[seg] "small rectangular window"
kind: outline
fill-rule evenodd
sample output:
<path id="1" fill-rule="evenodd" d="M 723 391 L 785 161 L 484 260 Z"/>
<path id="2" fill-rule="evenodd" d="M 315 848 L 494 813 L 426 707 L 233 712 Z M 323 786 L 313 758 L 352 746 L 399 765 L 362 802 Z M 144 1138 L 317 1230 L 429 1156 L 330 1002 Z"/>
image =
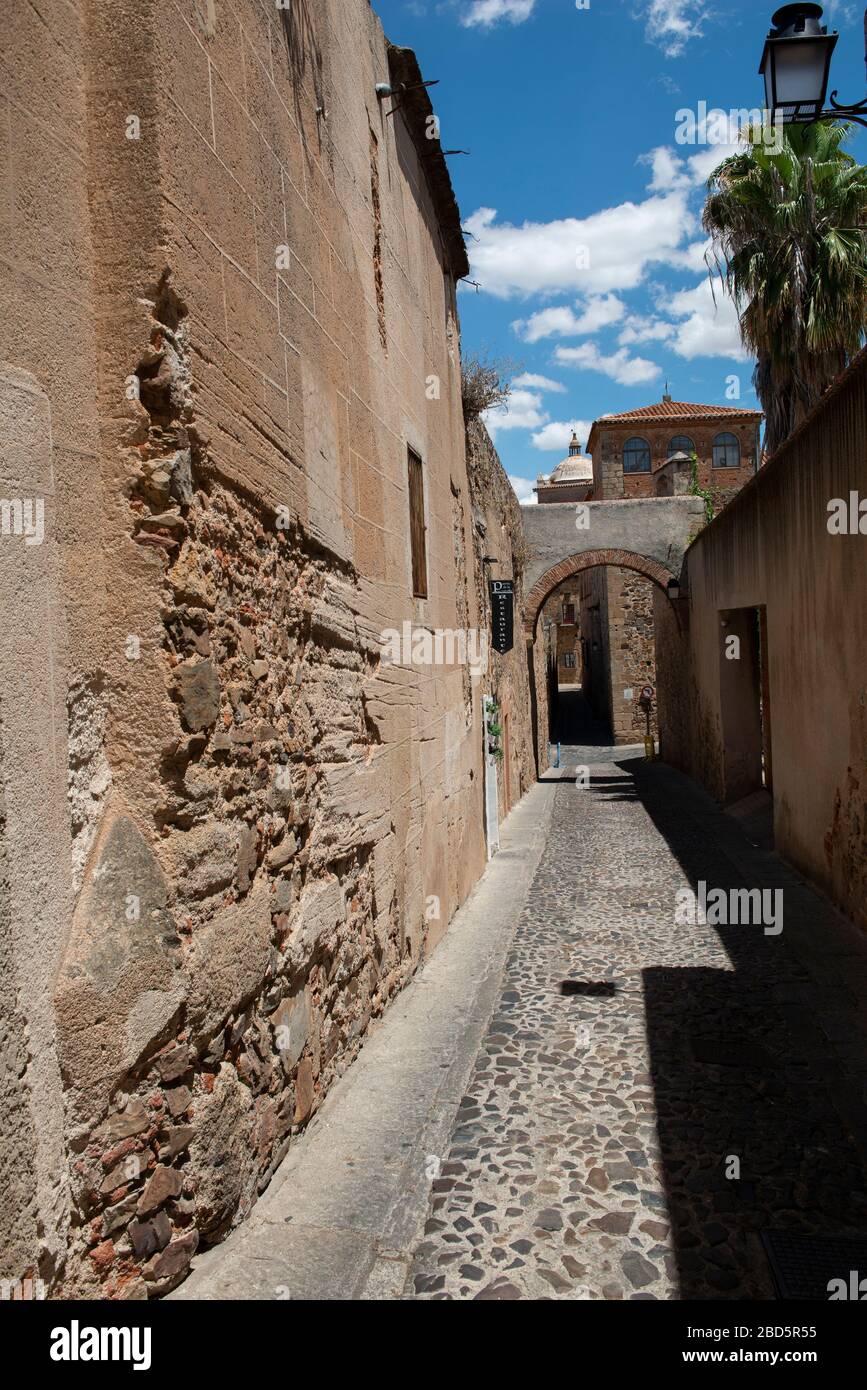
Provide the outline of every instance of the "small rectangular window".
<path id="1" fill-rule="evenodd" d="M 574 604 L 564 603 L 563 612 L 563 625 L 574 626 L 576 621 L 576 610 Z"/>
<path id="2" fill-rule="evenodd" d="M 576 657 L 574 652 L 564 654 L 564 667 L 567 669 L 576 669 Z"/>
<path id="3" fill-rule="evenodd" d="M 426 537 L 424 502 L 424 489 L 423 466 L 421 458 L 410 448 L 408 452 L 408 473 L 413 596 L 426 599 L 428 595 L 427 580 Z"/>

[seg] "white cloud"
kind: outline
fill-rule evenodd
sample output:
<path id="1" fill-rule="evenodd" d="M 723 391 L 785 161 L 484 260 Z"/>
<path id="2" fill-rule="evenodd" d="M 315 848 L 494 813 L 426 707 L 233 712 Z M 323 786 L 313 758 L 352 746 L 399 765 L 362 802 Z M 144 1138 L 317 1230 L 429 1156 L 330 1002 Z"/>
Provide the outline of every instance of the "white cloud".
<path id="1" fill-rule="evenodd" d="M 673 254 L 669 263 L 673 268 L 699 273 L 708 269 L 708 262 L 705 255 L 711 244 L 708 239 L 691 243 L 684 249 Z"/>
<path id="2" fill-rule="evenodd" d="M 652 169 L 652 178 L 648 187 L 650 191 L 666 193 L 690 188 L 693 182 L 685 167 L 685 163 L 670 147 L 660 146 L 647 154 L 640 156 L 639 163 L 649 163 Z"/>
<path id="3" fill-rule="evenodd" d="M 549 308 L 535 313 L 527 320 L 515 320 L 512 325 L 513 330 L 527 342 L 533 343 L 550 336 L 567 336 L 576 332 L 577 317 L 568 305 Z"/>
<path id="4" fill-rule="evenodd" d="M 534 483 L 530 480 L 511 475 L 509 475 L 509 481 L 518 498 L 519 502 L 525 505 L 535 505 L 538 500 L 533 490 Z"/>
<path id="5" fill-rule="evenodd" d="M 718 283 L 714 287 L 706 276 L 694 289 L 677 292 L 666 307 L 671 317 L 683 320 L 676 325 L 675 334 L 671 341 L 672 347 L 678 355 L 687 359 L 703 356 L 726 357 L 741 361 L 749 361 L 749 354 L 744 351 L 741 339 L 737 313 L 733 302 Z"/>
<path id="6" fill-rule="evenodd" d="M 472 0 L 466 13 L 461 16 L 460 23 L 466 27 L 480 26 L 491 27 L 501 20 L 505 20 L 512 24 L 522 23 L 532 15 L 535 5 L 535 0 Z"/>
<path id="7" fill-rule="evenodd" d="M 515 378 L 511 384 L 513 389 L 518 388 L 527 388 L 546 392 L 564 393 L 567 388 L 561 383 L 541 375 L 530 373 L 525 373 Z"/>
<path id="8" fill-rule="evenodd" d="M 853 23 L 858 16 L 856 6 L 846 0 L 825 0 L 825 18 L 830 23 L 839 23 L 848 24 Z"/>
<path id="9" fill-rule="evenodd" d="M 687 191 L 704 185 L 715 169 L 727 158 L 739 150 L 738 142 L 710 143 L 699 152 L 686 158 L 681 157 L 671 146 L 661 146 L 639 157 L 639 162 L 651 165 L 652 175 L 648 188 L 651 193 L 664 194 Z"/>
<path id="10" fill-rule="evenodd" d="M 630 315 L 618 337 L 619 346 L 627 348 L 650 342 L 665 342 L 676 355 L 689 360 L 698 357 L 724 357 L 746 362 L 749 358 L 742 345 L 737 314 L 732 301 L 718 283 L 714 287 L 706 276 L 691 289 L 679 291 L 661 300 L 659 307 L 663 316 Z"/>
<path id="11" fill-rule="evenodd" d="M 639 204 L 628 202 L 581 219 L 567 218 L 546 223 L 498 224 L 496 210 L 481 207 L 464 223 L 477 239 L 471 246 L 473 278 L 480 282 L 483 290 L 500 298 L 536 294 L 554 294 L 574 290 L 590 296 L 636 288 L 642 281 L 648 264 L 669 262 L 694 224 L 684 191 L 649 198 Z"/>
<path id="12" fill-rule="evenodd" d="M 661 368 L 651 361 L 639 357 L 631 358 L 626 348 L 622 348 L 609 356 L 601 353 L 596 343 L 590 342 L 575 348 L 558 347 L 555 351 L 556 359 L 562 363 L 598 372 L 609 377 L 621 385 L 637 385 L 652 381 L 661 374 Z"/>
<path id="13" fill-rule="evenodd" d="M 639 315 L 631 315 L 618 337 L 618 343 L 625 347 L 638 345 L 650 342 L 664 342 L 670 340 L 676 332 L 676 324 L 652 317 L 644 318 Z"/>
<path id="14" fill-rule="evenodd" d="M 696 0 L 648 0 L 644 8 L 647 40 L 661 47 L 666 57 L 677 57 L 683 53 L 689 41 L 702 35 L 704 23 L 709 15 L 704 5 Z"/>
<path id="15" fill-rule="evenodd" d="M 522 388 L 513 389 L 504 404 L 483 413 L 483 420 L 492 438 L 496 438 L 502 432 L 518 429 L 537 429 L 547 422 L 549 415 L 543 408 L 541 397 L 534 391 Z"/>
<path id="16" fill-rule="evenodd" d="M 737 141 L 710 145 L 699 153 L 691 156 L 688 162 L 693 181 L 697 185 L 704 185 L 710 176 L 721 163 L 742 148 Z"/>
<path id="17" fill-rule="evenodd" d="M 626 308 L 622 300 L 612 293 L 604 296 L 591 296 L 583 307 L 583 311 L 578 315 L 568 306 L 554 307 L 537 312 L 527 320 L 517 320 L 511 327 L 528 342 L 533 343 L 550 336 L 579 336 L 593 333 L 618 322 L 625 316 Z"/>
<path id="18" fill-rule="evenodd" d="M 679 95 L 681 92 L 681 87 L 667 74 L 663 73 L 657 75 L 656 81 L 663 87 L 663 89 L 671 95 Z"/>
<path id="19" fill-rule="evenodd" d="M 544 452 L 558 452 L 561 458 L 566 456 L 574 430 L 583 447 L 589 435 L 593 422 L 585 420 L 574 420 L 566 422 L 550 422 L 532 436 L 533 447 Z"/>

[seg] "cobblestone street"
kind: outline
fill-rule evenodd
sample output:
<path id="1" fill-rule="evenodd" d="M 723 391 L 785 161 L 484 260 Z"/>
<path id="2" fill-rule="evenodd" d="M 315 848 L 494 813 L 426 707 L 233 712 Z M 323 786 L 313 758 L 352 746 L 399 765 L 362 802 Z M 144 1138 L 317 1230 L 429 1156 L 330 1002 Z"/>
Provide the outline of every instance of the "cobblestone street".
<path id="1" fill-rule="evenodd" d="M 738 826 L 688 781 L 664 766 L 625 758 L 621 750 L 569 749 L 572 764 L 591 764 L 591 786 L 584 790 L 568 777 L 556 787 L 551 829 L 510 950 L 498 1002 L 473 1070 L 433 1193 L 424 1239 L 416 1250 L 406 1296 L 429 1299 L 516 1298 L 592 1299 L 773 1298 L 775 1293 L 758 1233 L 767 1230 L 857 1234 L 867 1220 L 867 1178 L 863 1160 L 866 1015 L 856 1009 L 855 993 L 867 979 L 864 949 L 847 925 L 773 856 L 751 846 Z M 766 936 L 761 928 L 675 925 L 676 893 L 702 879 L 714 887 L 782 888 L 786 923 L 780 936 Z"/>
<path id="2" fill-rule="evenodd" d="M 563 765 L 531 792 L 505 825 L 502 850 L 428 964 L 403 994 L 287 1158 L 248 1220 L 223 1243 L 196 1257 L 192 1275 L 171 1298 L 316 1299 L 773 1299 L 776 1295 L 760 1234 L 767 1231 L 859 1236 L 867 1224 L 867 1014 L 858 1002 L 867 984 L 867 951 L 856 930 L 687 778 L 630 750 L 606 748 L 598 731 L 580 720 L 572 726 L 597 742 L 564 750 Z M 677 892 L 702 881 L 710 887 L 783 890 L 784 930 L 773 937 L 757 926 L 676 925 Z M 590 786 L 577 784 L 577 767 L 589 768 Z"/>

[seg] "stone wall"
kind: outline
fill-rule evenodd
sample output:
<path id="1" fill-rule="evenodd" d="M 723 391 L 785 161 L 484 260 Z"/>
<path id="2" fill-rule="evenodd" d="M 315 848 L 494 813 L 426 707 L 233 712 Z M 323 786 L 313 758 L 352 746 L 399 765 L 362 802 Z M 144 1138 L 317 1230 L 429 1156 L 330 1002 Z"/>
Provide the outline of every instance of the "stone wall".
<path id="1" fill-rule="evenodd" d="M 0 316 L 0 498 L 43 503 L 44 536 L 40 545 L 13 534 L 0 538 L 0 624 L 2 786 L 0 948 L 0 1167 L 4 1196 L 0 1227 L 0 1279 L 27 1289 L 57 1286 L 65 1258 L 72 1212 L 63 1086 L 52 988 L 69 935 L 74 878 L 73 821 L 86 820 L 105 794 L 104 768 L 97 753 L 91 761 L 81 738 L 71 747 L 66 728 L 89 698 L 104 708 L 103 696 L 84 674 L 99 666 L 99 616 L 106 594 L 96 377 L 98 334 L 88 196 L 88 117 L 84 83 L 86 34 L 79 6 L 36 7 L 14 0 L 0 14 Z"/>
<path id="2" fill-rule="evenodd" d="M 644 685 L 656 686 L 656 675 L 653 594 L 659 587 L 639 573 L 615 566 L 601 566 L 581 574 L 581 623 L 588 663 L 584 678 L 584 690 L 597 717 L 610 724 L 614 743 L 626 745 L 642 742 L 646 733 L 646 717 L 638 699 Z M 651 731 L 656 732 L 656 700 L 651 707 Z"/>
<path id="3" fill-rule="evenodd" d="M 657 603 L 659 694 L 662 756 L 701 781 L 719 801 L 729 802 L 743 794 L 745 769 L 759 783 L 761 744 L 758 710 L 760 686 L 764 685 L 765 721 L 770 728 L 776 849 L 829 894 L 860 926 L 867 927 L 867 614 L 861 598 L 867 591 L 867 550 L 858 508 L 867 496 L 867 357 L 863 353 L 800 429 L 688 550 L 689 623 L 680 625 L 666 599 Z M 758 674 L 745 644 L 739 661 L 730 658 L 727 637 L 736 631 L 755 632 L 757 610 L 765 610 L 766 636 L 763 672 Z M 829 529 L 829 506 L 837 500 L 856 521 L 840 535 Z"/>
<path id="4" fill-rule="evenodd" d="M 0 935 L 4 1051 L 3 1170 L 15 1175 L 0 1237 L 4 1278 L 38 1275 L 50 1292 L 135 1299 L 161 1294 L 182 1279 L 195 1251 L 239 1222 L 378 1018 L 443 932 L 484 866 L 481 694 L 493 685 L 510 704 L 514 798 L 529 781 L 531 734 L 524 652 L 474 678 L 464 661 L 385 657 L 387 632 L 461 632 L 487 623 L 480 559 L 498 535 L 502 562 L 519 570 L 517 510 L 492 462 L 467 470 L 454 281 L 467 271 L 459 220 L 438 143 L 424 141 L 425 95 L 388 120 L 374 85 L 420 77 L 412 54 L 389 48 L 367 0 L 300 0 L 287 11 L 263 0 L 93 1 L 40 16 L 25 0 L 11 0 L 0 23 L 9 148 L 0 147 L 9 256 L 0 269 L 6 335 L 1 393 L 4 494 L 46 499 L 44 545 L 0 545 L 7 689 L 0 708 L 4 777 Z M 412 597 L 407 446 L 423 460 L 428 597 Z"/>
<path id="5" fill-rule="evenodd" d="M 639 700 L 643 686 L 656 687 L 656 674 L 653 591 L 659 587 L 639 573 L 607 566 L 603 573 L 606 596 L 610 720 L 615 744 L 633 744 L 644 741 L 647 729 L 646 714 Z M 657 727 L 656 698 L 651 705 L 651 732 L 655 735 Z"/>
<path id="6" fill-rule="evenodd" d="M 474 532 L 475 588 L 480 597 L 479 626 L 487 634 L 491 633 L 490 579 L 513 579 L 515 584 L 514 648 L 504 656 L 491 650 L 485 692 L 494 696 L 500 706 L 502 727 L 508 728 L 508 749 L 503 739 L 504 760 L 499 764 L 499 808 L 501 820 L 535 781 L 536 774 L 528 658 L 521 622 L 524 605 L 526 551 L 520 505 L 484 424 L 476 420 L 467 424 L 467 459 L 472 515 L 462 520 L 462 527 L 470 523 Z M 485 556 L 499 561 L 494 565 L 483 565 Z"/>

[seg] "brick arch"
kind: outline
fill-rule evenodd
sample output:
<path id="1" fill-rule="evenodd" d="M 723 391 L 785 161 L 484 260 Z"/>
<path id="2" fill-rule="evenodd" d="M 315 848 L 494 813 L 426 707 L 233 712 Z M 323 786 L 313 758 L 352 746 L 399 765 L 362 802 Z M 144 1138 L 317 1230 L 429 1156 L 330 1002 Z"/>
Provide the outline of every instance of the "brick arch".
<path id="1" fill-rule="evenodd" d="M 617 549 L 605 549 L 582 552 L 566 558 L 550 569 L 538 580 L 529 593 L 525 602 L 524 629 L 526 637 L 532 641 L 535 637 L 536 627 L 543 605 L 557 587 L 566 580 L 587 569 L 600 566 L 614 566 L 631 569 L 654 581 L 667 593 L 667 585 L 676 576 L 659 562 L 634 552 Z"/>

